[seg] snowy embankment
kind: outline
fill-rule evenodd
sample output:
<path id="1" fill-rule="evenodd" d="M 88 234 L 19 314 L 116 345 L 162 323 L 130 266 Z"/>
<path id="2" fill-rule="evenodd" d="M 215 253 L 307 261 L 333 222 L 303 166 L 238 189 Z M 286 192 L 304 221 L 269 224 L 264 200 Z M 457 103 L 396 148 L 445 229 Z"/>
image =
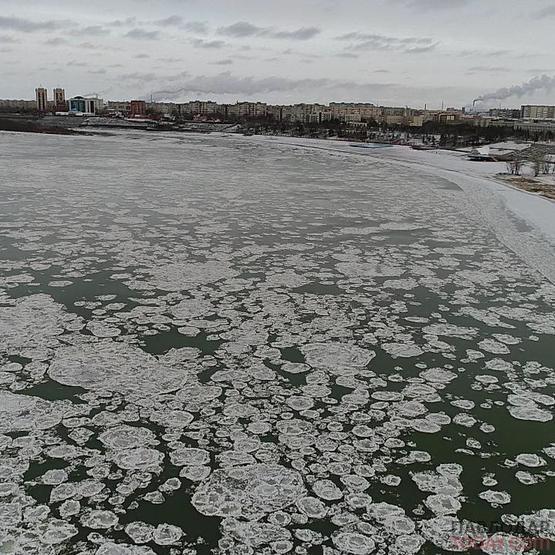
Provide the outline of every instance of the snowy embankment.
<path id="1" fill-rule="evenodd" d="M 458 152 L 440 150 L 436 151 L 417 151 L 404 146 L 398 146 L 379 148 L 353 148 L 352 143 L 340 141 L 278 137 L 257 136 L 244 139 L 269 142 L 338 153 L 348 156 L 367 157 L 372 160 L 412 167 L 421 174 L 428 174 L 444 178 L 457 186 L 466 193 L 461 209 L 468 210 L 485 221 L 497 237 L 529 265 L 534 268 L 555 284 L 555 202 L 535 194 L 517 189 L 495 178 L 495 174 L 506 171 L 505 162 L 474 162 L 467 160 L 465 155 Z"/>

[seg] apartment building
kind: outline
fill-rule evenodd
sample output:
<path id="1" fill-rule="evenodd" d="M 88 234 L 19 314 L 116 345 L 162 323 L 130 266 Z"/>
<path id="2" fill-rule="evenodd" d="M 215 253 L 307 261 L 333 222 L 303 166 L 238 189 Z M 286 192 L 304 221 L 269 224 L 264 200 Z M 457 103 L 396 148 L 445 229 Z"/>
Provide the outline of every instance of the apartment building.
<path id="1" fill-rule="evenodd" d="M 48 96 L 47 89 L 42 87 L 35 88 L 36 102 L 36 108 L 38 112 L 45 113 L 48 108 Z"/>
<path id="2" fill-rule="evenodd" d="M 547 120 L 551 120 L 555 119 L 555 105 L 521 105 L 521 115 L 522 119 Z"/>

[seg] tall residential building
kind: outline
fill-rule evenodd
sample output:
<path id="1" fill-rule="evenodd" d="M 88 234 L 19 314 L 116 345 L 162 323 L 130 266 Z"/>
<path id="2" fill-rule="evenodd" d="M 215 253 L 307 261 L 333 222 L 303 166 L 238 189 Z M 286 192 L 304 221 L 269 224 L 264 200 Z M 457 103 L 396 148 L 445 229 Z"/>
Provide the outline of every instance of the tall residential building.
<path id="1" fill-rule="evenodd" d="M 521 116 L 523 119 L 527 119 L 550 120 L 555 119 L 555 105 L 521 105 Z"/>
<path id="2" fill-rule="evenodd" d="M 55 110 L 60 112 L 67 110 L 67 106 L 65 96 L 65 90 L 61 88 L 53 88 L 53 94 Z"/>
<path id="3" fill-rule="evenodd" d="M 39 112 L 43 113 L 47 111 L 47 105 L 48 101 L 47 94 L 47 88 L 40 87 L 35 89 L 36 97 L 36 107 Z"/>

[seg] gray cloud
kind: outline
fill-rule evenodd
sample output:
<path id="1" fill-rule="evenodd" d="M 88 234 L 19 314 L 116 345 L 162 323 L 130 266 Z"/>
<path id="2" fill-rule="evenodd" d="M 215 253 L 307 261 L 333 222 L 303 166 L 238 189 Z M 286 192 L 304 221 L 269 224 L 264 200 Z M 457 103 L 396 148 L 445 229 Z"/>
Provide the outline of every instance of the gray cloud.
<path id="1" fill-rule="evenodd" d="M 126 37 L 138 40 L 154 40 L 158 39 L 160 35 L 159 31 L 148 31 L 144 29 L 140 28 L 134 28 L 125 34 Z"/>
<path id="2" fill-rule="evenodd" d="M 189 21 L 191 22 L 186 22 L 183 26 L 184 29 L 191 32 L 200 34 L 204 34 L 208 33 L 208 26 L 206 22 L 200 21 Z"/>
<path id="3" fill-rule="evenodd" d="M 463 57 L 474 56 L 478 56 L 482 57 L 484 56 L 493 57 L 504 56 L 509 54 L 513 54 L 511 50 L 503 49 L 481 49 L 483 50 L 475 49 L 465 49 L 456 53 L 457 56 Z"/>
<path id="4" fill-rule="evenodd" d="M 525 70 L 526 72 L 536 74 L 550 73 L 555 72 L 555 69 L 551 68 L 530 68 Z"/>
<path id="5" fill-rule="evenodd" d="M 245 21 L 241 21 L 230 25 L 218 28 L 218 33 L 227 36 L 239 38 L 254 36 L 259 35 L 266 33 L 268 29 L 260 27 Z"/>
<path id="6" fill-rule="evenodd" d="M 317 79 L 312 78 L 298 79 L 292 79 L 276 76 L 261 78 L 251 77 L 239 77 L 227 72 L 212 76 L 201 75 L 192 77 L 181 84 L 180 88 L 169 90 L 161 90 L 154 93 L 159 100 L 173 100 L 178 99 L 188 94 L 235 94 L 248 96 L 256 94 L 327 89 L 331 92 L 335 89 L 347 89 L 363 95 L 374 94 L 389 88 L 393 85 L 375 83 L 367 84 L 323 78 Z"/>
<path id="7" fill-rule="evenodd" d="M 84 42 L 77 44 L 78 47 L 91 50 L 96 50 L 105 49 L 105 47 L 101 45 L 96 44 L 89 42 Z"/>
<path id="8" fill-rule="evenodd" d="M 59 37 L 55 37 L 57 38 L 52 38 L 45 41 L 45 44 L 52 46 L 59 46 L 64 45 L 69 43 L 66 39 Z"/>
<path id="9" fill-rule="evenodd" d="M 555 5 L 549 5 L 551 6 L 547 6 L 542 9 L 541 9 L 535 13 L 535 16 L 540 18 L 549 17 L 555 16 Z"/>
<path id="10" fill-rule="evenodd" d="M 482 72 L 487 73 L 498 72 L 496 73 L 503 72 L 508 72 L 513 71 L 512 69 L 507 67 L 501 66 L 473 66 L 468 69 L 468 73 L 478 73 Z"/>
<path id="11" fill-rule="evenodd" d="M 277 39 L 300 40 L 308 40 L 319 34 L 322 31 L 316 27 L 303 27 L 293 30 L 277 30 L 270 27 L 261 27 L 246 21 L 241 21 L 230 25 L 218 28 L 218 33 L 227 36 L 238 38 L 253 37 L 253 36 L 273 38 Z"/>
<path id="12" fill-rule="evenodd" d="M 165 57 L 161 58 L 158 58 L 159 61 L 167 63 L 181 63 L 183 60 L 181 58 L 169 57 Z"/>
<path id="13" fill-rule="evenodd" d="M 183 25 L 184 21 L 182 17 L 177 15 L 173 15 L 153 22 L 154 25 L 165 27 L 175 26 L 179 27 Z"/>
<path id="14" fill-rule="evenodd" d="M 471 4 L 475 0 L 396 0 L 399 2 L 417 11 L 428 11 L 447 10 L 465 7 Z"/>
<path id="15" fill-rule="evenodd" d="M 8 35 L 0 35 L 0 43 L 7 44 L 13 44 L 19 42 L 19 40 L 15 38 Z"/>
<path id="16" fill-rule="evenodd" d="M 413 53 L 426 52 L 435 49 L 439 43 L 428 37 L 395 37 L 372 33 L 351 32 L 337 37 L 337 40 L 344 41 L 351 41 L 351 44 L 346 49 L 350 51 L 376 50 L 385 51 L 394 51 L 406 53 Z"/>
<path id="17" fill-rule="evenodd" d="M 321 30 L 316 27 L 302 27 L 292 31 L 277 31 L 270 34 L 274 38 L 282 39 L 303 40 L 308 40 L 319 34 L 320 34 Z"/>
<path id="18" fill-rule="evenodd" d="M 206 22 L 200 21 L 185 21 L 183 17 L 176 15 L 171 15 L 171 16 L 158 20 L 152 22 L 152 25 L 163 27 L 174 27 L 188 31 L 193 33 L 204 34 L 208 33 L 208 26 Z"/>
<path id="19" fill-rule="evenodd" d="M 226 45 L 225 41 L 219 40 L 210 40 L 198 39 L 194 39 L 191 41 L 194 46 L 198 48 L 211 49 L 218 49 L 222 48 Z"/>
<path id="20" fill-rule="evenodd" d="M 158 75 L 152 72 L 134 72 L 132 73 L 122 74 L 118 76 L 118 80 L 137 82 L 153 81 L 159 79 Z"/>
<path id="21" fill-rule="evenodd" d="M 222 66 L 231 65 L 233 64 L 233 60 L 229 58 L 225 59 L 222 59 L 211 63 L 214 65 L 218 65 Z"/>
<path id="22" fill-rule="evenodd" d="M 131 26 L 136 24 L 137 22 L 137 18 L 135 17 L 127 17 L 129 18 L 114 20 L 107 23 L 105 24 L 109 26 L 118 27 Z"/>
<path id="23" fill-rule="evenodd" d="M 85 34 L 95 36 L 102 36 L 110 34 L 110 30 L 106 29 L 100 25 L 93 25 L 89 26 L 79 29 L 75 34 L 81 35 Z"/>
<path id="24" fill-rule="evenodd" d="M 66 27 L 70 25 L 75 25 L 74 23 L 68 20 L 58 20 L 34 21 L 24 18 L 0 16 L 0 29 L 9 29 L 14 31 L 27 32 L 51 31 Z"/>
<path id="25" fill-rule="evenodd" d="M 349 52 L 342 52 L 335 54 L 336 57 L 352 59 L 358 59 L 359 57 L 359 55 Z"/>

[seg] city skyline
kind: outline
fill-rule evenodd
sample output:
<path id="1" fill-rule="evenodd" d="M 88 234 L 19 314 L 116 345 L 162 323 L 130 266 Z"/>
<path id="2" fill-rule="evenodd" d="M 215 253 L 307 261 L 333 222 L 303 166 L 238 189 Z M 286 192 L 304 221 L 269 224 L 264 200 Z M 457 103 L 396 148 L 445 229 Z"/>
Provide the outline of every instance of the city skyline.
<path id="1" fill-rule="evenodd" d="M 555 71 L 550 49 L 555 10 L 549 1 L 512 2 L 490 1 L 486 6 L 474 0 L 375 0 L 368 2 L 350 0 L 342 4 L 340 11 L 330 0 L 307 0 L 303 2 L 257 3 L 247 0 L 232 3 L 166 0 L 153 4 L 139 0 L 122 0 L 114 4 L 100 0 L 93 5 L 78 6 L 65 0 L 58 1 L 54 6 L 32 0 L 24 4 L 5 0 L 0 22 L 0 70 L 5 78 L 0 93 L 2 98 L 28 98 L 39 82 L 46 84 L 49 90 L 60 85 L 83 96 L 96 93 L 107 99 L 141 98 L 179 102 L 200 98 L 229 104 L 243 99 L 278 104 L 305 102 L 356 101 L 387 105 L 409 105 L 416 108 L 467 105 L 484 95 L 487 105 L 518 106 L 523 103 L 554 103 Z M 518 20 L 518 49 L 513 32 L 506 30 Z"/>

